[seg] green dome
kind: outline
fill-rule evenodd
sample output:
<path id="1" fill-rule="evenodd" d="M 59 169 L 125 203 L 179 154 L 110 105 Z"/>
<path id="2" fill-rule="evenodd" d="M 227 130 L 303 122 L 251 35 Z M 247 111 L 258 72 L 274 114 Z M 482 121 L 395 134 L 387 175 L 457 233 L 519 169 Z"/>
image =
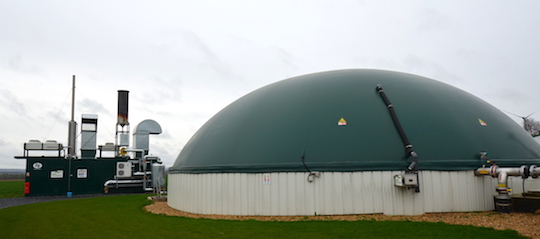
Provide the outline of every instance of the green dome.
<path id="1" fill-rule="evenodd" d="M 356 171 L 405 170 L 412 160 L 406 156 L 405 148 L 387 107 L 376 88 L 380 84 L 392 104 L 404 130 L 418 157 L 419 170 L 464 170 L 477 168 L 483 164 L 479 155 L 481 151 L 487 151 L 489 159 L 503 166 L 516 166 L 540 163 L 540 145 L 515 122 L 496 108 L 467 92 L 434 80 L 414 75 L 389 71 L 356 69 L 325 72 L 296 77 L 274 83 L 256 90 L 237 100 L 219 112 L 197 131 L 183 149 L 169 172 L 174 173 L 243 172 L 302 172 L 307 170 L 301 160 L 303 154 L 306 167 L 313 171 Z"/>

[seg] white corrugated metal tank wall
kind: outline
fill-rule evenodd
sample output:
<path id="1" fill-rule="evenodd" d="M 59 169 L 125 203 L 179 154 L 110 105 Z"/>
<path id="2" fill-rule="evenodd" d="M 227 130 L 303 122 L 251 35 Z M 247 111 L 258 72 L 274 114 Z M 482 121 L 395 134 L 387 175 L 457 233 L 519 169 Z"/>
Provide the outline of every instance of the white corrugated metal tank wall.
<path id="1" fill-rule="evenodd" d="M 383 213 L 387 215 L 417 215 L 433 212 L 485 211 L 494 209 L 493 198 L 498 180 L 487 176 L 475 176 L 473 171 L 421 171 L 419 178 L 421 193 L 393 186 L 393 176 L 403 172 L 397 171 L 375 171 L 373 172 L 324 172 L 311 183 L 307 181 L 308 173 L 228 173 L 206 174 L 169 174 L 168 204 L 173 208 L 186 212 L 202 214 L 243 215 L 322 215 L 365 214 Z M 522 193 L 522 179 L 518 177 L 509 177 L 509 186 L 513 188 L 513 193 Z M 526 188 L 540 188 L 539 184 L 540 180 L 526 179 Z M 265 174 L 270 183 L 264 183 Z"/>

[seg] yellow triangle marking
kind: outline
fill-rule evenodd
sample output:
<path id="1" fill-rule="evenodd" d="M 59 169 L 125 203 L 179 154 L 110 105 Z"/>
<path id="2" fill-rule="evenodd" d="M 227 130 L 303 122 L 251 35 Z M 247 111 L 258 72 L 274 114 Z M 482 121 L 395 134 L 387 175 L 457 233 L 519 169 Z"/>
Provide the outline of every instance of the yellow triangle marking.
<path id="1" fill-rule="evenodd" d="M 338 121 L 338 125 L 347 125 L 347 121 L 343 118 L 342 118 Z"/>
<path id="2" fill-rule="evenodd" d="M 487 123 L 482 120 L 483 119 L 478 118 L 478 120 L 480 124 L 480 125 L 485 126 L 487 126 Z"/>

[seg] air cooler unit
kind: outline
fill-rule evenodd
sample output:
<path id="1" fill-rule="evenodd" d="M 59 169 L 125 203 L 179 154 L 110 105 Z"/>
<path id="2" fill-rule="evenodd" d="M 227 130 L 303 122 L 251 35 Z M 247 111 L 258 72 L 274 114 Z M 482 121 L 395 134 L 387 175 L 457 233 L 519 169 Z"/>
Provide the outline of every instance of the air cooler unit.
<path id="1" fill-rule="evenodd" d="M 117 162 L 116 172 L 116 176 L 119 178 L 131 177 L 132 175 L 132 163 L 130 162 Z"/>

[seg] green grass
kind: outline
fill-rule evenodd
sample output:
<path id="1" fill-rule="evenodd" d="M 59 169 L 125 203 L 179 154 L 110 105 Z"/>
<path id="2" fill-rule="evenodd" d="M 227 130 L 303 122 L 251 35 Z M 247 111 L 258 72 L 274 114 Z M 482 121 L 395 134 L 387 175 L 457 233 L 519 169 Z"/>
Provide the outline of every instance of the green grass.
<path id="1" fill-rule="evenodd" d="M 383 222 L 371 221 L 310 221 L 288 222 L 264 222 L 252 220 L 244 221 L 213 220 L 207 219 L 195 219 L 152 214 L 144 211 L 142 207 L 150 203 L 144 195 L 131 195 L 127 196 L 119 196 L 79 199 L 39 203 L 8 208 L 0 209 L 0 230 L 2 238 L 292 238 L 296 239 L 305 238 L 397 238 L 401 239 L 414 238 L 457 238 L 461 239 L 472 238 L 525 238 L 510 230 L 498 231 L 490 228 L 450 225 L 442 223 L 425 223 L 405 221 L 400 222 L 392 221 Z"/>
<path id="2" fill-rule="evenodd" d="M 17 197 L 23 197 L 24 195 L 24 181 L 0 181 L 0 198 Z"/>

